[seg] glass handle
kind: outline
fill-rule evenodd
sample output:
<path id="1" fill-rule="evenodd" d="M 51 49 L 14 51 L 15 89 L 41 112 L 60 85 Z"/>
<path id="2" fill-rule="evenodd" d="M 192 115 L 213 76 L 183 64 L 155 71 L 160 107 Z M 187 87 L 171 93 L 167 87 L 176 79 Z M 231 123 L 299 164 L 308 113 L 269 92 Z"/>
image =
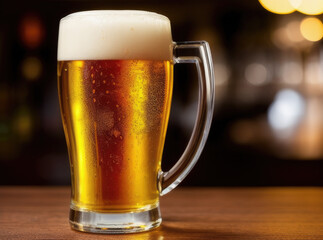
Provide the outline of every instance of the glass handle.
<path id="1" fill-rule="evenodd" d="M 196 65 L 199 82 L 199 94 L 197 115 L 193 131 L 188 144 L 183 154 L 174 166 L 167 172 L 160 172 L 158 178 L 158 187 L 161 196 L 166 194 L 176 187 L 188 174 L 192 169 L 196 163 L 205 145 L 211 125 L 214 107 L 214 102 L 215 84 L 213 66 L 210 49 L 208 43 L 204 41 L 196 41 L 192 42 L 182 42 L 174 43 L 173 52 L 174 50 L 174 60 L 175 64 L 180 63 L 193 63 Z"/>

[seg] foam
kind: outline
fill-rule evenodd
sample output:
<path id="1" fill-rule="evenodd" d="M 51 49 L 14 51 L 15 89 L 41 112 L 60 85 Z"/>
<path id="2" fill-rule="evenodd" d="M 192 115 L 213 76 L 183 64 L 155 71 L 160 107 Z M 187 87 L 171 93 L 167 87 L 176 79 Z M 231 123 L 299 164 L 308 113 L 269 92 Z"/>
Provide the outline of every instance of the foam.
<path id="1" fill-rule="evenodd" d="M 165 60 L 172 60 L 172 42 L 170 22 L 168 18 L 155 13 L 142 11 L 117 11 L 102 10 L 98 11 L 89 11 L 73 13 L 61 19 L 59 28 L 58 47 L 58 61 L 69 60 L 88 60 L 117 59 Z"/>

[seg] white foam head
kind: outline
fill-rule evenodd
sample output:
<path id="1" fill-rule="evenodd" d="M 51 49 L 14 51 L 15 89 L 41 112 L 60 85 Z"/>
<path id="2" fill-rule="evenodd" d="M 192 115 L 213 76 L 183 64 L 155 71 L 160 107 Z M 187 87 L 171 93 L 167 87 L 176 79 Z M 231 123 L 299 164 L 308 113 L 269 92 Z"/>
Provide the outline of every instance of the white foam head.
<path id="1" fill-rule="evenodd" d="M 126 59 L 151 60 L 172 60 L 172 42 L 170 22 L 168 18 L 155 13 L 142 11 L 113 11 L 104 10 L 100 11 L 89 11 L 73 13 L 61 19 L 59 28 L 58 47 L 58 61 L 69 60 L 92 60 L 113 59 L 117 60 Z"/>

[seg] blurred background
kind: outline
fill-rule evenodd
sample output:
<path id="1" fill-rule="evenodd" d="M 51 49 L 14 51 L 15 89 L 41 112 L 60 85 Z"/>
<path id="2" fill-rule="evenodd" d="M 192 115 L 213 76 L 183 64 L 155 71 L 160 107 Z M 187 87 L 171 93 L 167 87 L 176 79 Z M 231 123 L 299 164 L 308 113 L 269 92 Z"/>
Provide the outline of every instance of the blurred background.
<path id="1" fill-rule="evenodd" d="M 57 92 L 57 78 L 56 55 L 59 20 L 68 14 L 77 11 L 103 9 L 132 9 L 153 11 L 168 16 L 172 23 L 173 41 L 204 40 L 209 42 L 212 50 L 216 80 L 216 99 L 214 119 L 208 141 L 199 161 L 188 177 L 184 180 L 183 185 L 206 186 L 323 186 L 323 49 L 322 45 L 323 27 L 323 0 L 199 0 L 158 1 L 138 0 L 68 0 L 30 0 L 22 2 L 12 1 L 0 1 L 0 185 L 66 185 L 70 183 L 68 156 L 61 122 Z M 163 169 L 168 170 L 180 156 L 186 145 L 194 125 L 197 103 L 197 82 L 194 66 L 175 66 L 174 93 L 171 115 L 163 158 Z"/>

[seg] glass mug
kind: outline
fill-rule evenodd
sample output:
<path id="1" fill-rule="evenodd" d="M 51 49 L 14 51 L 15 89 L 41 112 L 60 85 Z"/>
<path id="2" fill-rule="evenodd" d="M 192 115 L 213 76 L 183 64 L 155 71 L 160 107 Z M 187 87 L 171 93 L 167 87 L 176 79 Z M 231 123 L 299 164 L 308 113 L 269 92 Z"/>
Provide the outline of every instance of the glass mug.
<path id="1" fill-rule="evenodd" d="M 58 86 L 62 120 L 69 154 L 72 187 L 71 191 L 70 222 L 72 228 L 80 231 L 100 233 L 128 233 L 145 231 L 159 226 L 161 222 L 159 203 L 159 196 L 166 194 L 177 186 L 195 165 L 205 144 L 212 120 L 214 104 L 214 76 L 211 56 L 208 44 L 204 42 L 188 42 L 176 43 L 172 42 L 170 22 L 167 17 L 155 13 L 140 11 L 85 11 L 71 14 L 60 20 L 58 44 Z M 189 143 L 180 159 L 170 171 L 164 173 L 161 169 L 161 160 L 171 104 L 173 81 L 173 66 L 177 63 L 195 63 L 199 78 L 199 102 L 197 118 Z"/>

